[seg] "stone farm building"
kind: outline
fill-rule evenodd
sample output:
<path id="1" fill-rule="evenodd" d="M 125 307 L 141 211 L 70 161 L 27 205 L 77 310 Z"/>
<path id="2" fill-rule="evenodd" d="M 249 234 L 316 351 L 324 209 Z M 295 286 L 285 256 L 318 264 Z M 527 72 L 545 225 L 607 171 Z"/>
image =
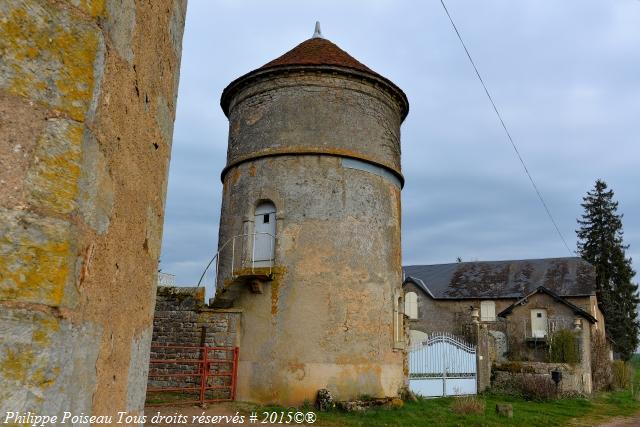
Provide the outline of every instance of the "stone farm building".
<path id="1" fill-rule="evenodd" d="M 485 330 L 493 350 L 485 350 L 488 365 L 505 361 L 545 362 L 548 358 L 549 346 L 556 333 L 566 330 L 576 333 L 580 356 L 580 376 L 577 380 L 576 391 L 591 392 L 591 343 L 593 334 L 605 332 L 605 321 L 595 294 L 595 269 L 580 258 L 540 259 L 484 262 L 465 262 L 436 265 L 404 266 L 405 313 L 408 318 L 411 341 L 418 342 L 432 332 L 446 332 L 478 342 L 480 353 L 483 348 L 477 337 L 478 330 Z"/>

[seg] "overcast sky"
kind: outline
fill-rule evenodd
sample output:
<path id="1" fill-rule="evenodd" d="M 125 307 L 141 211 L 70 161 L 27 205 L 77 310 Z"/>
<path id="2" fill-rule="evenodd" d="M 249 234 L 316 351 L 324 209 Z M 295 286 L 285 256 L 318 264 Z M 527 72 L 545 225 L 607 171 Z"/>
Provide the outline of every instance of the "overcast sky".
<path id="1" fill-rule="evenodd" d="M 495 260 L 569 256 L 532 188 L 438 0 L 287 1 L 189 0 L 184 38 L 180 82 L 166 210 L 161 266 L 164 272 L 176 274 L 178 285 L 193 285 L 216 249 L 222 186 L 219 178 L 226 156 L 228 123 L 219 105 L 220 93 L 231 80 L 268 62 L 312 36 L 315 21 L 320 20 L 324 36 L 369 67 L 395 82 L 409 96 L 410 112 L 402 127 L 402 169 L 407 183 L 402 192 L 402 230 L 403 264 L 449 263 L 457 260 Z M 447 0 L 448 7 L 525 160 L 571 249 L 575 249 L 576 218 L 582 213 L 581 198 L 602 177 L 615 192 L 636 270 L 640 269 L 640 167 L 640 0 L 489 1 Z"/>

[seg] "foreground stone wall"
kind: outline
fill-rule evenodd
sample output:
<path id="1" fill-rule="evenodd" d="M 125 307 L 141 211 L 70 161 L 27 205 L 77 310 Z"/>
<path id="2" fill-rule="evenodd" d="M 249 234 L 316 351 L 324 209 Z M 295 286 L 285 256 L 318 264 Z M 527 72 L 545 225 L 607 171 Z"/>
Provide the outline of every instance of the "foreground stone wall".
<path id="1" fill-rule="evenodd" d="M 186 0 L 156 0 L 148 3 L 129 0 L 3 0 L 0 4 L 0 252 L 0 412 L 17 411 L 60 416 L 63 411 L 97 415 L 128 411 L 135 414 L 143 410 L 152 324 L 156 274 L 161 241 L 166 186 L 175 111 Z"/>

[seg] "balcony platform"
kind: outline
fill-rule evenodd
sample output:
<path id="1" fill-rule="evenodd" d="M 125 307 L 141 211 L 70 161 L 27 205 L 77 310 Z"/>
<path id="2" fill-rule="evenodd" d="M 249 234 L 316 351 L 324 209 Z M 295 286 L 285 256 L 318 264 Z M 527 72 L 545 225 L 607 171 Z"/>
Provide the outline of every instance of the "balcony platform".
<path id="1" fill-rule="evenodd" d="M 215 297 L 210 300 L 210 306 L 214 308 L 231 308 L 237 297 L 247 288 L 253 293 L 261 295 L 264 291 L 264 285 L 276 280 L 284 273 L 284 267 L 278 266 L 270 267 L 253 267 L 238 269 L 233 271 L 233 277 L 226 279 L 216 291 Z"/>

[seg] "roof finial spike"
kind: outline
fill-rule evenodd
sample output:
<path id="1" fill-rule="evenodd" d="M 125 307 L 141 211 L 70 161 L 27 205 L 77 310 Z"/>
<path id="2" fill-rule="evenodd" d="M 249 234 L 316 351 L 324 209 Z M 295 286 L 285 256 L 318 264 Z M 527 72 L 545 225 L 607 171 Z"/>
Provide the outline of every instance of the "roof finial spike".
<path id="1" fill-rule="evenodd" d="M 320 22 L 318 21 L 316 21 L 314 34 L 313 34 L 312 38 L 323 38 L 323 37 L 320 26 Z"/>

